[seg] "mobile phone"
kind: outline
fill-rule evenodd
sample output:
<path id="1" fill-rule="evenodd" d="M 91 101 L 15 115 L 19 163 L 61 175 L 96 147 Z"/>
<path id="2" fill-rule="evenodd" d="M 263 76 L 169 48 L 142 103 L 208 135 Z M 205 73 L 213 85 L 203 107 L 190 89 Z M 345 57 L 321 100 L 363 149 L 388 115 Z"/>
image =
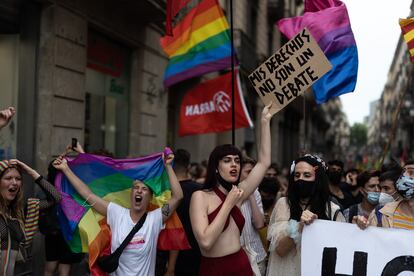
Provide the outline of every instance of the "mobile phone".
<path id="1" fill-rule="evenodd" d="M 72 138 L 72 141 L 71 146 L 74 151 L 77 146 L 77 141 L 78 143 L 77 138 Z"/>

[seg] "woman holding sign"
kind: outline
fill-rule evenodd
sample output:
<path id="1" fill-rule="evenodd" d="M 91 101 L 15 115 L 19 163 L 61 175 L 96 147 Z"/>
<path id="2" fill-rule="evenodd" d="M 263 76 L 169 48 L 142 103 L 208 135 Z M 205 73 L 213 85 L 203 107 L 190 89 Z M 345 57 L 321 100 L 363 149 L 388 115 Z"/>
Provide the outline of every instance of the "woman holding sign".
<path id="1" fill-rule="evenodd" d="M 293 162 L 291 168 L 288 190 L 288 196 L 278 200 L 271 216 L 268 232 L 268 239 L 271 243 L 269 248 L 270 254 L 267 275 L 300 275 L 301 259 L 301 236 L 304 226 L 310 224 L 316 219 L 332 220 L 345 222 L 345 219 L 340 211 L 340 207 L 329 201 L 328 179 L 326 173 L 327 168 L 323 160 L 313 155 L 307 154 Z"/>
<path id="2" fill-rule="evenodd" d="M 270 122 L 272 115 L 270 110 L 271 104 L 263 108 L 261 120 L 261 139 L 257 162 L 246 179 L 239 183 L 241 170 L 242 153 L 237 147 L 230 145 L 217 146 L 210 155 L 208 163 L 206 179 L 204 185 L 204 190 L 193 193 L 190 208 L 190 218 L 195 237 L 200 247 L 202 255 L 200 266 L 200 275 L 244 275 L 249 276 L 253 275 L 250 263 L 246 254 L 241 248 L 240 237 L 244 224 L 244 218 L 239 208 L 243 202 L 252 194 L 261 182 L 271 162 L 271 147 Z"/>

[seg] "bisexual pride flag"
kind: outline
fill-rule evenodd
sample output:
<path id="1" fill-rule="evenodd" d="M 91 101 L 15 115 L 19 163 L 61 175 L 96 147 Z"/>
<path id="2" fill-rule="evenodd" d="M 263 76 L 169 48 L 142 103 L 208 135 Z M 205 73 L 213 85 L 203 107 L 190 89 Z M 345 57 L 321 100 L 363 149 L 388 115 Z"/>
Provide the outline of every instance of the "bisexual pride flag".
<path id="1" fill-rule="evenodd" d="M 134 180 L 140 180 L 152 189 L 153 193 L 150 210 L 160 207 L 169 200 L 171 194 L 168 176 L 164 166 L 161 152 L 147 157 L 132 159 L 117 159 L 89 154 L 79 154 L 75 159 L 68 161 L 68 165 L 77 176 L 98 196 L 104 199 L 118 204 L 126 208 L 130 208 L 130 191 Z M 56 186 L 62 196 L 58 212 L 59 219 L 64 237 L 73 252 L 89 252 L 89 265 L 91 269 L 92 275 L 102 275 L 101 271 L 94 264 L 98 257 L 109 250 L 111 237 L 109 227 L 106 223 L 106 218 L 94 211 L 76 191 L 64 175 L 60 172 L 55 181 Z M 190 248 L 181 223 L 175 212 L 167 222 L 164 230 L 160 233 L 158 241 L 158 248 L 165 250 L 181 250 Z"/>
<path id="2" fill-rule="evenodd" d="M 277 23 L 280 32 L 290 39 L 296 35 L 301 30 L 306 27 L 314 37 L 332 65 L 332 69 L 327 73 L 312 86 L 317 103 L 323 103 L 332 98 L 349 92 L 353 92 L 356 85 L 358 69 L 358 54 L 357 47 L 351 27 L 347 9 L 344 3 L 338 0 L 305 0 L 305 10 L 303 16 L 281 19 Z"/>

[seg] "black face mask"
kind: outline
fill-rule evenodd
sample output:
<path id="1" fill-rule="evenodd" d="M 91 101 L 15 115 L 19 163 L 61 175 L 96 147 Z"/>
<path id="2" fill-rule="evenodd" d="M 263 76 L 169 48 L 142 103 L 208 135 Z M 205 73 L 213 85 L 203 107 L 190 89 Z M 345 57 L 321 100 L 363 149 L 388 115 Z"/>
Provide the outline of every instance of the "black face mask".
<path id="1" fill-rule="evenodd" d="M 229 182 L 222 178 L 219 172 L 216 172 L 216 176 L 217 180 L 228 192 L 232 189 L 233 185 L 235 186 L 239 183 L 240 175 L 239 173 L 239 177 L 238 180 L 235 182 Z"/>
<path id="2" fill-rule="evenodd" d="M 350 191 L 354 191 L 358 189 L 360 187 L 356 185 L 348 185 L 348 190 Z"/>
<path id="3" fill-rule="evenodd" d="M 315 188 L 315 181 L 310 181 L 300 180 L 296 180 L 298 181 L 294 181 L 293 188 L 294 192 L 298 195 L 299 195 L 300 199 L 305 199 L 311 197 L 314 192 Z"/>
<path id="4" fill-rule="evenodd" d="M 328 171 L 327 174 L 330 181 L 332 185 L 339 185 L 340 182 L 342 177 L 342 173 L 337 171 Z"/>

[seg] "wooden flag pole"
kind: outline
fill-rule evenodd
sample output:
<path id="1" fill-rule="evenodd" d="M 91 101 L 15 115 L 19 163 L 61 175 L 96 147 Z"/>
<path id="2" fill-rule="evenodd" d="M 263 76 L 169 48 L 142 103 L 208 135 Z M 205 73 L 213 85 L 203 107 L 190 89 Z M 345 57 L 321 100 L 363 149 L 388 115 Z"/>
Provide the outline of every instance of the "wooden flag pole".
<path id="1" fill-rule="evenodd" d="M 235 77 L 234 58 L 234 36 L 233 15 L 233 0 L 230 0 L 230 26 L 231 46 L 231 70 L 232 74 L 231 81 L 232 104 L 232 110 L 231 108 L 232 116 L 231 114 L 232 120 L 232 144 L 234 147 L 235 143 L 235 107 L 234 109 L 235 103 L 235 85 L 234 81 Z"/>

